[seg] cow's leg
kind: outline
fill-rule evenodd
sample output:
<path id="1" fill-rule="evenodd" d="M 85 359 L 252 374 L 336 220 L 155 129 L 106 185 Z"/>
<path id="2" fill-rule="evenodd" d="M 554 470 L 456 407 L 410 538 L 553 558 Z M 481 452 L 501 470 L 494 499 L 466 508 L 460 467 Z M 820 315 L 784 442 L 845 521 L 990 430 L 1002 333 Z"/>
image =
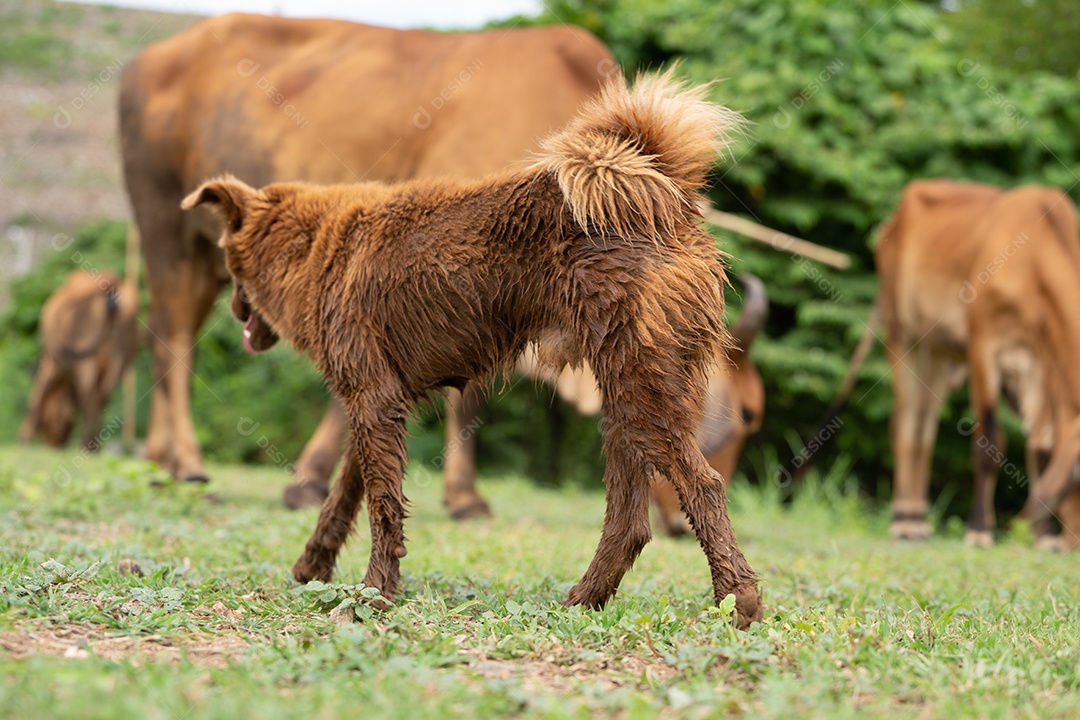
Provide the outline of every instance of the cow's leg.
<path id="1" fill-rule="evenodd" d="M 166 248 L 161 241 L 143 250 L 147 260 L 147 278 L 151 293 L 149 330 L 154 381 L 151 426 L 147 441 L 147 455 L 169 469 L 178 481 L 204 482 L 208 480 L 197 439 L 191 412 L 191 381 L 194 365 L 196 335 L 212 306 L 220 288 L 211 244 L 196 236 L 191 242 L 190 255 L 182 256 L 179 248 Z M 144 231 L 140 234 L 145 243 L 148 233 Z"/>
<path id="2" fill-rule="evenodd" d="M 459 520 L 491 516 L 490 507 L 477 490 L 475 479 L 476 472 L 475 461 L 476 433 L 478 429 L 480 409 L 483 401 L 483 393 L 475 383 L 469 383 L 463 392 L 452 389 L 446 394 L 446 443 L 444 453 L 444 504 L 452 518 Z"/>
<path id="3" fill-rule="evenodd" d="M 1036 437 L 1039 425 L 1028 437 L 1025 448 L 1025 453 L 1029 492 L 1038 484 L 1050 461 L 1051 455 L 1051 448 L 1042 446 L 1042 438 Z M 1058 531 L 1053 515 L 1049 515 L 1033 525 L 1034 543 L 1036 548 L 1049 551 L 1059 551 L 1063 549 L 1063 536 Z"/>
<path id="4" fill-rule="evenodd" d="M 376 378 L 371 390 L 346 401 L 346 411 L 350 420 L 352 449 L 339 479 L 321 510 L 317 526 L 293 572 L 298 581 L 331 578 L 338 553 L 354 523 L 360 500 L 367 493 L 372 537 L 371 557 L 364 579 L 365 585 L 379 588 L 385 597 L 392 600 L 397 593 L 399 578 L 399 559 L 405 555 L 403 523 L 405 499 L 401 488 L 406 456 L 405 441 L 405 425 L 408 408 L 392 376 Z"/>
<path id="5" fill-rule="evenodd" d="M 149 348 L 151 355 L 151 373 L 153 384 L 150 391 L 151 397 L 150 415 L 145 442 L 145 453 L 146 457 L 171 473 L 174 471 L 175 464 L 172 443 L 171 415 L 165 381 L 165 374 L 170 366 L 161 353 L 166 352 L 164 347 L 159 348 L 156 333 L 151 330 L 147 335 Z M 154 312 L 151 308 L 148 328 L 155 328 Z M 151 306 L 155 302 L 151 299 Z"/>
<path id="6" fill-rule="evenodd" d="M 100 436 L 102 415 L 106 398 L 102 396 L 98 381 L 97 357 L 77 362 L 73 372 L 76 398 L 79 412 L 82 418 L 82 446 L 86 451 L 95 452 L 100 450 Z"/>
<path id="7" fill-rule="evenodd" d="M 47 397 L 60 382 L 60 373 L 55 361 L 47 355 L 43 355 L 36 374 L 28 402 L 26 416 L 19 430 L 18 439 L 20 443 L 28 443 L 41 428 L 42 422 L 42 415 L 45 408 L 45 401 Z"/>
<path id="8" fill-rule="evenodd" d="M 1057 515 L 1061 522 L 1062 530 L 1056 549 L 1065 550 L 1075 550 L 1080 549 L 1080 489 L 1076 489 L 1062 500 L 1057 511 Z"/>
<path id="9" fill-rule="evenodd" d="M 49 392 L 44 396 L 39 417 L 39 427 L 45 444 L 57 448 L 63 447 L 67 444 L 74 427 L 76 412 L 76 403 L 74 389 L 68 379 L 54 384 Z"/>
<path id="10" fill-rule="evenodd" d="M 972 447 L 974 474 L 972 504 L 964 543 L 973 546 L 989 546 L 993 544 L 993 533 L 996 523 L 994 504 L 994 495 L 998 473 L 1005 450 L 1005 435 L 998 421 L 997 414 L 1000 392 L 1000 379 L 991 360 L 991 352 L 981 344 L 979 338 L 973 333 L 969 343 L 969 366 L 971 374 L 971 401 L 975 422 L 972 435 Z"/>
<path id="11" fill-rule="evenodd" d="M 333 398 L 317 429 L 305 446 L 296 464 L 294 480 L 284 491 L 284 501 L 287 507 L 294 509 L 320 506 L 328 496 L 331 476 L 341 453 L 342 443 L 347 431 L 348 421 L 344 409 L 339 400 Z"/>
<path id="12" fill-rule="evenodd" d="M 954 372 L 953 364 L 933 354 L 924 346 L 916 346 L 906 354 L 894 351 L 890 343 L 890 351 L 894 380 L 894 405 L 891 432 L 895 463 L 895 472 L 893 492 L 891 536 L 896 539 L 919 540 L 928 538 L 932 532 L 928 520 L 930 475 L 933 451 L 942 406 L 949 390 L 950 380 Z"/>
<path id="13" fill-rule="evenodd" d="M 688 519 L 683 511 L 679 496 L 674 486 L 664 477 L 658 474 L 653 476 L 650 487 L 650 496 L 658 512 L 659 522 L 661 528 L 667 535 L 676 537 L 688 534 L 692 532 Z"/>

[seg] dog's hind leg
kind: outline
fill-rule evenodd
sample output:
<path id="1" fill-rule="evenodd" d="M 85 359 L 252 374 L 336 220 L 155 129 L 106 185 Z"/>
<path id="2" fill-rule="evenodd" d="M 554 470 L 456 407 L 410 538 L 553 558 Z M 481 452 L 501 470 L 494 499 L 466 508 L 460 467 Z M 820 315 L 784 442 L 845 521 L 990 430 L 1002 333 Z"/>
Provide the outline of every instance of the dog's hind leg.
<path id="1" fill-rule="evenodd" d="M 730 593 L 735 595 L 739 627 L 743 629 L 762 618 L 762 607 L 757 586 L 757 577 L 740 550 L 727 512 L 724 479 L 706 463 L 696 447 L 674 448 L 679 455 L 667 474 L 679 494 L 683 508 L 708 559 L 717 605 Z"/>
<path id="2" fill-rule="evenodd" d="M 580 582 L 571 589 L 565 604 L 600 608 L 613 595 L 622 579 L 651 537 L 648 509 L 650 476 L 640 456 L 628 443 L 628 434 L 624 430 L 616 413 L 605 413 L 604 428 L 604 446 L 607 459 L 605 477 L 607 505 L 600 542 L 590 565 Z"/>
<path id="3" fill-rule="evenodd" d="M 688 366 L 676 347 L 667 352 L 661 347 L 650 348 L 643 342 L 622 342 L 609 346 L 606 357 L 591 358 L 604 396 L 604 430 L 608 469 L 606 476 L 608 507 L 602 538 L 596 556 L 581 582 L 571 590 L 568 603 L 600 606 L 606 601 L 649 537 L 647 506 L 649 482 L 653 472 L 659 472 L 674 484 L 684 510 L 707 557 L 717 604 L 729 593 L 735 594 L 740 628 L 762 617 L 756 576 L 739 549 L 727 512 L 723 479 L 705 461 L 693 438 L 705 388 L 705 370 Z"/>

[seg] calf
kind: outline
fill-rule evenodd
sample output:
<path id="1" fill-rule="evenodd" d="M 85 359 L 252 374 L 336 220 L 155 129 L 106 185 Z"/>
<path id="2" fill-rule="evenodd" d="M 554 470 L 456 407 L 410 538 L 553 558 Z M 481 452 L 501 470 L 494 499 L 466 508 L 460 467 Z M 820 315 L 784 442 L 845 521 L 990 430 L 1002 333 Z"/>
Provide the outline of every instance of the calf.
<path id="1" fill-rule="evenodd" d="M 77 414 L 82 420 L 82 446 L 89 450 L 98 450 L 102 414 L 109 397 L 124 370 L 134 357 L 138 348 L 137 316 L 138 310 L 138 292 L 133 282 L 120 282 L 113 274 L 77 271 L 70 274 L 63 285 L 43 305 L 39 328 L 42 344 L 42 353 L 29 402 L 27 414 L 19 434 L 20 442 L 27 442 L 40 433 L 48 445 L 62 447 L 70 436 Z"/>

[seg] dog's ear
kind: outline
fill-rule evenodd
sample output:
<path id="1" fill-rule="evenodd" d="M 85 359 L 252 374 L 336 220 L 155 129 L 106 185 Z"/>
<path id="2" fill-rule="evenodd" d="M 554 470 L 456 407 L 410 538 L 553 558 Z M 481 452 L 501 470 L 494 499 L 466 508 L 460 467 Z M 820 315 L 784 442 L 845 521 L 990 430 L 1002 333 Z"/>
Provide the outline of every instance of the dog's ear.
<path id="1" fill-rule="evenodd" d="M 182 201 L 181 208 L 187 210 L 203 204 L 209 204 L 217 209 L 226 223 L 228 230 L 233 233 L 238 232 L 243 224 L 250 202 L 260 192 L 230 175 L 205 182 Z"/>

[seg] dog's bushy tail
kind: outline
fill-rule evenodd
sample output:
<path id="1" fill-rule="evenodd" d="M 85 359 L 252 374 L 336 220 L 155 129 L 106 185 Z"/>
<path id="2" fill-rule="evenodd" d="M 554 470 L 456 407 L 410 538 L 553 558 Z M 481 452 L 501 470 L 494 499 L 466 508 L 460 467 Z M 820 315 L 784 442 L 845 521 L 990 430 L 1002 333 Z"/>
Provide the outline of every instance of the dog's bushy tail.
<path id="1" fill-rule="evenodd" d="M 703 99 L 708 86 L 690 87 L 675 78 L 672 69 L 660 74 L 640 75 L 631 89 L 621 76 L 608 83 L 597 97 L 588 102 L 568 127 L 544 140 L 537 166 L 553 170 L 576 222 L 587 232 L 612 233 L 624 236 L 641 235 L 660 242 L 697 214 L 698 193 L 717 154 L 726 146 L 729 134 L 741 125 L 739 114 Z"/>

